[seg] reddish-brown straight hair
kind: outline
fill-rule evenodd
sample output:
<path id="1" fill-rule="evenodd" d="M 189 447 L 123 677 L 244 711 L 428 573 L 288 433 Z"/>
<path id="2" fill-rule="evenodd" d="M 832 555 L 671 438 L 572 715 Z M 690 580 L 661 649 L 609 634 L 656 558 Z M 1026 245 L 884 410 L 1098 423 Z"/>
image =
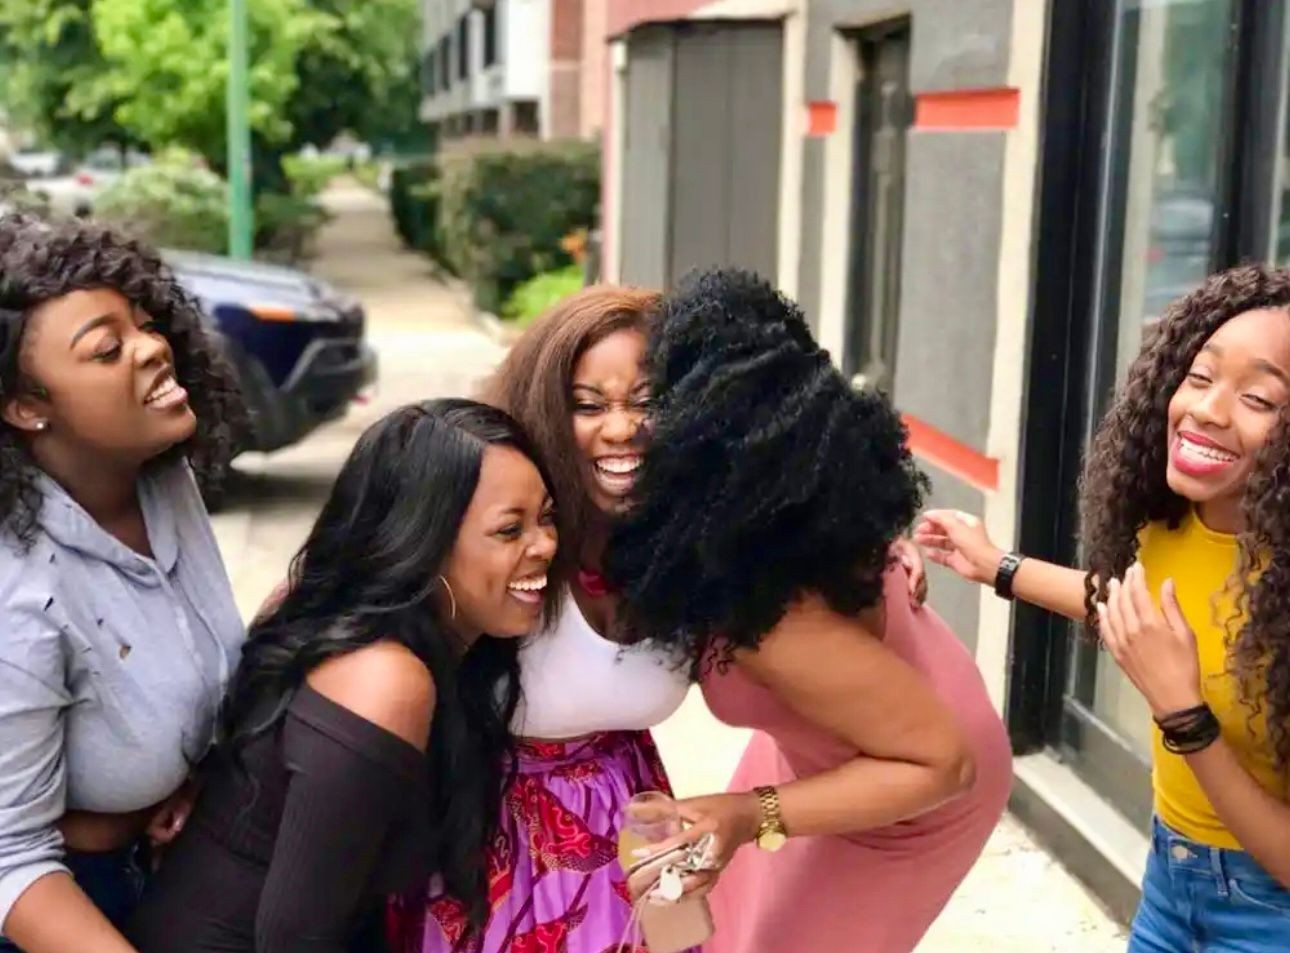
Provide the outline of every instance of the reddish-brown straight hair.
<path id="1" fill-rule="evenodd" d="M 482 399 L 508 412 L 521 424 L 542 457 L 550 475 L 558 509 L 560 567 L 566 572 L 577 563 L 588 528 L 599 514 L 587 492 L 573 430 L 573 375 L 578 361 L 585 351 L 619 330 L 635 330 L 648 334 L 661 297 L 657 292 L 637 288 L 597 284 L 573 294 L 546 312 L 523 334 L 483 389 Z"/>

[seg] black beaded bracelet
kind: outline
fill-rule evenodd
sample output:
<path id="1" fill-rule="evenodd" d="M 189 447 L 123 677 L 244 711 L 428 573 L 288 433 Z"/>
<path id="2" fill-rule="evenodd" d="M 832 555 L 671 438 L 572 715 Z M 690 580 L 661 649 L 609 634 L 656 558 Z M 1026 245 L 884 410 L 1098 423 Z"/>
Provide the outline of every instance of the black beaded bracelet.
<path id="1" fill-rule="evenodd" d="M 1182 755 L 1196 753 L 1210 746 L 1221 735 L 1221 725 L 1207 703 L 1154 719 L 1162 732 L 1163 747 L 1171 753 Z"/>

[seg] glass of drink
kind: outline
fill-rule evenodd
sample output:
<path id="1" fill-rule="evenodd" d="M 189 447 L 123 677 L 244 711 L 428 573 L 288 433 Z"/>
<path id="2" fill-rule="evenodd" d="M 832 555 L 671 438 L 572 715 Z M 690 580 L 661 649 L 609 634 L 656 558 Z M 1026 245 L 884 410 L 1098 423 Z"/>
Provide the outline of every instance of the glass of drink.
<path id="1" fill-rule="evenodd" d="M 675 801 L 665 793 L 657 791 L 648 791 L 635 794 L 624 808 L 619 837 L 618 855 L 620 864 L 625 871 L 639 863 L 642 858 L 636 852 L 681 834 L 683 827 Z"/>

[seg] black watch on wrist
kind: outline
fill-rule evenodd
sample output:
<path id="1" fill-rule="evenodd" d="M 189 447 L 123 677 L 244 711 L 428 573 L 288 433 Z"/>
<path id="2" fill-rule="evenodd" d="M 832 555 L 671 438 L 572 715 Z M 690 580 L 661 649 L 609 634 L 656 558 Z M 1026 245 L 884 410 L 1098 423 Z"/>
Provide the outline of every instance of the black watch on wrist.
<path id="1" fill-rule="evenodd" d="M 1016 553 L 1007 553 L 1001 558 L 994 581 L 994 590 L 997 596 L 1010 601 L 1014 599 L 1013 582 L 1016 573 L 1025 557 Z"/>

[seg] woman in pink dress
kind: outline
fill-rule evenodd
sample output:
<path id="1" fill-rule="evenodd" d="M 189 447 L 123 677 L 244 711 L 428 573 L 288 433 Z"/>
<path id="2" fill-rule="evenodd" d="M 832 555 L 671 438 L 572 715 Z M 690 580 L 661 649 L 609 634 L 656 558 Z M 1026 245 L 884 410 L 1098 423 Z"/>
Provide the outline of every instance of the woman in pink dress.
<path id="1" fill-rule="evenodd" d="M 621 589 L 620 620 L 632 635 L 672 649 L 701 683 L 713 713 L 728 723 L 758 729 L 727 793 L 683 802 L 683 813 L 716 828 L 717 861 L 725 867 L 711 898 L 716 928 L 710 953 L 909 953 L 974 863 L 1005 806 L 1011 779 L 1009 743 L 970 655 L 935 613 L 909 606 L 906 572 L 888 554 L 919 510 L 926 481 L 910 459 L 898 415 L 880 394 L 853 392 L 813 339 L 799 310 L 759 279 L 736 271 L 701 274 L 666 299 L 646 358 L 655 400 L 651 440 L 633 490 L 631 510 L 610 543 L 608 575 Z"/>

